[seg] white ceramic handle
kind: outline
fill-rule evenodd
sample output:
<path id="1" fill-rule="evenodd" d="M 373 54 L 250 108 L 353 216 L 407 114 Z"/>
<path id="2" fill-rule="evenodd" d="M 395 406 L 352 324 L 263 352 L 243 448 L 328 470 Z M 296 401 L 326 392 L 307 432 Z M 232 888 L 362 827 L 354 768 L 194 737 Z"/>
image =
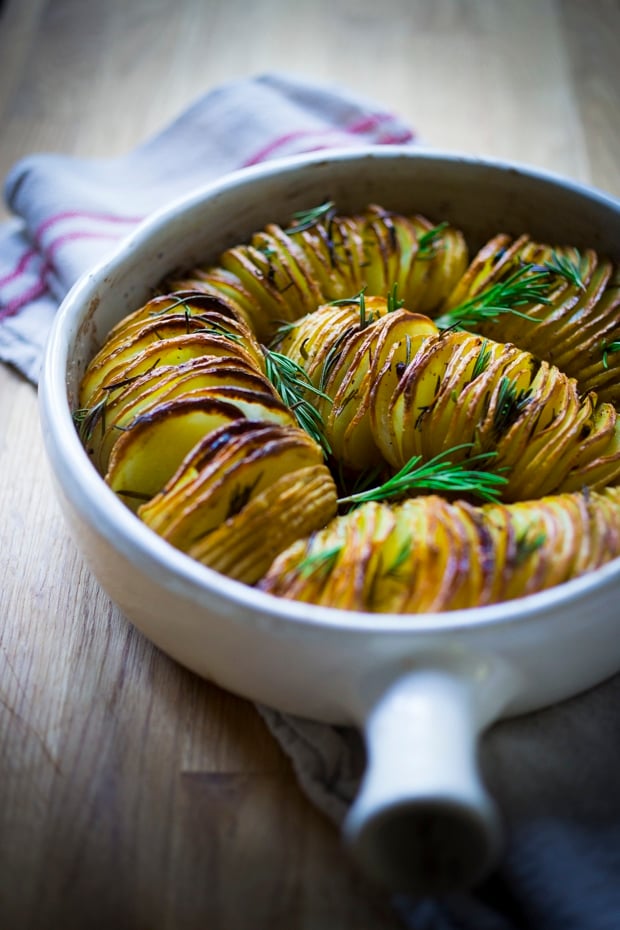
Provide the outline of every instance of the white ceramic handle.
<path id="1" fill-rule="evenodd" d="M 384 692 L 367 717 L 365 731 L 369 761 L 360 792 L 345 821 L 344 834 L 358 863 L 373 879 L 397 892 L 434 893 L 472 885 L 485 874 L 497 855 L 500 836 L 499 821 L 494 804 L 481 783 L 476 759 L 479 730 L 488 722 L 488 707 L 483 720 L 478 709 L 474 682 L 446 669 L 416 670 L 397 680 Z"/>

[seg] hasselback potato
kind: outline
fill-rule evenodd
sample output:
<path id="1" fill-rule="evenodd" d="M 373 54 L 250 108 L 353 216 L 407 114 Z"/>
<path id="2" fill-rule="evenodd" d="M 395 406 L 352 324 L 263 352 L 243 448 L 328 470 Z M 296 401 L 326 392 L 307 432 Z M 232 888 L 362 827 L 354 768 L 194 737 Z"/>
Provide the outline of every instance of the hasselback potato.
<path id="1" fill-rule="evenodd" d="M 468 607 L 526 595 L 592 570 L 620 553 L 620 424 L 617 415 L 620 350 L 618 269 L 595 251 L 543 244 L 499 232 L 470 259 L 465 236 L 448 222 L 391 212 L 373 203 L 355 215 L 342 215 L 330 201 L 294 216 L 288 226 L 272 224 L 221 254 L 217 262 L 177 272 L 161 283 L 162 292 L 116 325 L 83 374 L 75 419 L 87 451 L 108 484 L 141 519 L 168 542 L 209 567 L 274 594 L 351 609 L 410 612 Z"/>
<path id="2" fill-rule="evenodd" d="M 394 506 L 369 502 L 335 520 L 308 539 L 297 541 L 277 557 L 261 584 L 263 590 L 284 597 L 346 609 L 403 613 L 450 610 L 494 603 L 545 589 L 603 565 L 620 546 L 620 490 L 616 488 L 598 492 L 567 494 L 512 505 L 492 504 L 474 507 L 463 501 L 449 502 L 437 496 L 415 497 Z"/>

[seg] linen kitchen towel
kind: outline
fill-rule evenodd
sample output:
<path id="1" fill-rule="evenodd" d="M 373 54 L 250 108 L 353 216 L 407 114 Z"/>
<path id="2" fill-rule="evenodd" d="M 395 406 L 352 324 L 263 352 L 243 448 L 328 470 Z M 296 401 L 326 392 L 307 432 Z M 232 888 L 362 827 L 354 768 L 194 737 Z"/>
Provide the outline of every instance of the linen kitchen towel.
<path id="1" fill-rule="evenodd" d="M 33 381 L 37 380 L 42 350 L 57 305 L 78 277 L 102 258 L 150 212 L 227 172 L 279 157 L 325 148 L 412 142 L 414 134 L 395 116 L 342 90 L 279 74 L 267 74 L 258 78 L 230 83 L 207 94 L 158 135 L 125 157 L 106 160 L 86 160 L 50 154 L 33 155 L 18 162 L 5 181 L 5 198 L 16 219 L 0 228 L 0 359 L 14 365 Z"/>

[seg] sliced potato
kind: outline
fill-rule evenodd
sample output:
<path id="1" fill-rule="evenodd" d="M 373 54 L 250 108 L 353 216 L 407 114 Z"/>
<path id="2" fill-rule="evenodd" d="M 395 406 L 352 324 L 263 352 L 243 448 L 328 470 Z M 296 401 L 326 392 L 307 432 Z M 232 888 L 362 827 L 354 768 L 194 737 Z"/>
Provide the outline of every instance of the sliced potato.
<path id="1" fill-rule="evenodd" d="M 294 421 L 293 415 L 283 408 L 278 396 L 267 379 L 241 360 L 225 356 L 217 358 L 202 356 L 190 360 L 180 365 L 160 366 L 150 370 L 121 387 L 99 393 L 105 404 L 100 421 L 100 428 L 93 431 L 88 447 L 94 463 L 101 472 L 105 474 L 112 448 L 122 432 L 129 428 L 133 421 L 159 403 L 182 397 L 213 397 L 215 392 L 224 391 L 218 395 L 225 400 L 234 400 L 225 395 L 235 388 L 240 388 L 245 392 L 272 400 L 280 407 L 283 421 Z"/>
<path id="2" fill-rule="evenodd" d="M 188 458 L 158 498 L 139 510 L 141 518 L 175 546 L 184 550 L 191 548 L 204 536 L 243 508 L 249 500 L 268 487 L 285 474 L 322 464 L 322 451 L 301 429 L 254 422 L 251 428 L 231 434 L 224 430 L 207 436 Z"/>
<path id="3" fill-rule="evenodd" d="M 286 598 L 376 612 L 425 612 L 453 610 L 508 600 L 554 586 L 598 567 L 620 555 L 620 489 L 587 493 L 564 494 L 512 505 L 490 504 L 477 509 L 462 501 L 451 504 L 437 496 L 420 497 L 392 507 L 382 504 L 366 504 L 331 522 L 324 530 L 292 545 L 277 557 L 259 585 L 263 590 Z M 360 553 L 363 579 L 356 571 L 355 553 Z"/>
<path id="4" fill-rule="evenodd" d="M 336 515 L 336 489 L 330 472 L 325 465 L 315 465 L 290 472 L 279 477 L 263 491 L 250 498 L 239 512 L 231 516 L 189 548 L 188 554 L 202 563 L 235 579 L 250 584 L 255 584 L 266 572 L 277 555 L 291 544 L 326 525 Z"/>
<path id="5" fill-rule="evenodd" d="M 218 400 L 197 398 L 170 401 L 159 405 L 133 422 L 131 429 L 124 432 L 114 446 L 105 479 L 109 486 L 133 509 L 157 494 L 175 472 L 186 455 L 205 435 L 240 418 L 239 410 L 235 405 Z"/>

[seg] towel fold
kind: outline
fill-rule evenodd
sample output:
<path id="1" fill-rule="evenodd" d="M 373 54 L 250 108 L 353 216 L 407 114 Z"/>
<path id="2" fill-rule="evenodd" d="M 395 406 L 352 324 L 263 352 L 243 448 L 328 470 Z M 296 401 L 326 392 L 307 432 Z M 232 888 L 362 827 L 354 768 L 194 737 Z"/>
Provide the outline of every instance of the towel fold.
<path id="1" fill-rule="evenodd" d="M 15 366 L 34 382 L 38 378 L 41 350 L 58 303 L 81 274 L 101 259 L 150 212 L 228 172 L 278 157 L 325 148 L 412 142 L 413 133 L 400 119 L 369 102 L 334 87 L 318 85 L 284 74 L 266 74 L 255 79 L 233 82 L 208 93 L 159 134 L 124 157 L 105 160 L 82 159 L 50 154 L 31 155 L 17 162 L 5 181 L 5 197 L 10 210 L 21 220 L 0 226 L 0 359 Z"/>
<path id="2" fill-rule="evenodd" d="M 37 382 L 43 347 L 58 304 L 77 277 L 102 258 L 149 213 L 174 198 L 232 170 L 281 156 L 329 147 L 414 142 L 414 133 L 395 116 L 341 88 L 319 85 L 287 75 L 271 74 L 231 83 L 209 93 L 154 138 L 124 157 L 106 160 L 87 160 L 49 154 L 33 155 L 16 164 L 5 182 L 6 201 L 15 218 L 0 227 L 0 358 Z M 482 740 L 482 766 L 489 786 L 506 818 L 507 854 L 495 874 L 474 892 L 435 900 L 396 899 L 393 904 L 405 927 L 423 930 L 618 930 L 620 921 L 620 683 L 620 677 L 550 710 L 498 725 Z M 266 708 L 258 708 L 271 731 L 292 760 L 300 783 L 312 801 L 337 823 L 342 820 L 359 784 L 364 752 L 357 732 L 290 717 Z"/>

